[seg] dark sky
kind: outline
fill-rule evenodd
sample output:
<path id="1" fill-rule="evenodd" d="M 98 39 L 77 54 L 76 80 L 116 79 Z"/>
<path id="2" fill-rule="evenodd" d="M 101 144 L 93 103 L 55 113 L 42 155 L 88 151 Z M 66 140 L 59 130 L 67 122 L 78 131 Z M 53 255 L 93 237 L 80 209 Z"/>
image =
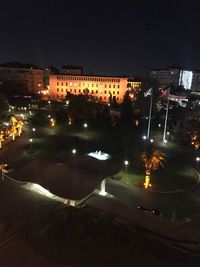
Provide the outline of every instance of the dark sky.
<path id="1" fill-rule="evenodd" d="M 162 67 L 174 64 L 179 64 L 187 68 L 200 69 L 200 5 L 198 1 L 188 0 L 142 0 L 122 1 L 88 0 L 33 0 L 7 0 L 1 1 L 0 14 L 0 63 L 11 61 L 27 62 L 42 66 L 53 65 L 57 67 L 70 64 L 83 66 L 84 71 L 96 74 L 119 75 L 139 75 L 144 74 L 153 68 Z"/>

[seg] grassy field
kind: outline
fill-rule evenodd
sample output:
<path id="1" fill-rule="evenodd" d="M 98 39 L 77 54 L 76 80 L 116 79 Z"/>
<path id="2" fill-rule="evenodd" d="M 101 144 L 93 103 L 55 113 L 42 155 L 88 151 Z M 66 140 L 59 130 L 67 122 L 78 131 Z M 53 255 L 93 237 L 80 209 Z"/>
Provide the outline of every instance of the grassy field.
<path id="1" fill-rule="evenodd" d="M 123 166 L 124 164 L 124 160 L 129 160 L 129 164 L 127 170 L 123 167 L 119 173 L 114 177 L 125 183 L 132 185 L 143 186 L 145 175 L 145 170 L 143 165 L 139 158 L 140 153 L 145 149 L 145 145 L 143 141 L 138 139 L 134 131 L 118 131 L 113 128 L 108 129 L 97 127 L 93 127 L 89 125 L 88 129 L 84 129 L 82 125 L 70 126 L 64 124 L 53 127 L 42 128 L 46 130 L 38 134 L 32 145 L 33 153 L 36 157 L 45 157 L 50 158 L 61 152 L 65 151 L 67 154 L 66 160 L 73 158 L 72 149 L 76 148 L 78 154 L 83 155 L 93 151 L 99 150 L 107 152 L 113 157 L 110 160 Z M 155 148 L 165 153 L 166 157 L 165 167 L 164 168 L 152 173 L 151 177 L 152 189 L 157 190 L 176 190 L 186 188 L 192 186 L 196 181 L 197 176 L 190 164 L 187 163 L 190 156 L 188 148 L 181 147 L 173 143 L 172 143 L 167 146 L 163 147 L 158 144 Z"/>

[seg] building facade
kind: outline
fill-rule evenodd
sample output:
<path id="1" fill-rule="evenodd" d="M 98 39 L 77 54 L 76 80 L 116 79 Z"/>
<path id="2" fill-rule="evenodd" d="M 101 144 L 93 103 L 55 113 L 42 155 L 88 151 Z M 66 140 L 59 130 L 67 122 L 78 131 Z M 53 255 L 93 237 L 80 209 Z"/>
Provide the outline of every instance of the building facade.
<path id="1" fill-rule="evenodd" d="M 160 84 L 162 88 L 169 86 L 169 84 L 175 84 L 173 85 L 177 86 L 179 85 L 180 69 L 178 68 L 168 68 L 164 69 L 158 69 L 150 71 L 150 76 L 158 81 L 159 81 Z"/>
<path id="2" fill-rule="evenodd" d="M 119 77 L 103 76 L 81 75 L 58 75 L 50 75 L 49 93 L 51 100 L 64 100 L 66 97 L 68 92 L 75 95 L 88 93 L 94 100 L 106 103 L 110 101 L 111 97 L 115 99 L 120 104 L 123 100 L 124 95 L 127 90 L 128 78 L 126 77 Z M 139 85 L 136 81 L 135 84 L 133 82 L 133 87 L 139 87 Z M 141 82 L 140 85 L 141 88 Z"/>
<path id="3" fill-rule="evenodd" d="M 36 93 L 43 88 L 44 84 L 43 79 L 43 70 L 39 69 L 29 68 L 22 68 L 8 67 L 0 66 L 0 80 L 3 81 L 10 81 L 15 82 L 22 85 L 22 86 L 30 92 Z"/>
<path id="4" fill-rule="evenodd" d="M 199 71 L 195 71 L 187 70 L 177 67 L 168 67 L 170 68 L 163 69 L 159 69 L 150 71 L 150 76 L 155 79 L 159 82 L 162 88 L 168 87 L 171 83 L 172 84 L 176 87 L 180 86 L 181 85 L 183 86 L 185 90 L 198 91 L 200 91 L 200 73 Z"/>
<path id="5" fill-rule="evenodd" d="M 83 73 L 83 68 L 79 66 L 75 66 L 68 65 L 64 66 L 63 66 L 60 71 L 61 74 L 74 75 L 82 75 Z"/>

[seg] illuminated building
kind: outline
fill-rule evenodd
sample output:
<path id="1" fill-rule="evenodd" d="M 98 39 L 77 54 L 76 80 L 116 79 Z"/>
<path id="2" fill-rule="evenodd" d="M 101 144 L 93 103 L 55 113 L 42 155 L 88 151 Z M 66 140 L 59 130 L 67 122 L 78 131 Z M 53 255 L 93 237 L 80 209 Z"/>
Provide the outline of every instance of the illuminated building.
<path id="1" fill-rule="evenodd" d="M 1 64 L 0 67 L 0 78 L 1 82 L 5 81 L 9 81 L 14 82 L 21 85 L 30 92 L 37 92 L 42 89 L 43 89 L 43 70 L 38 68 L 35 66 L 31 65 L 27 65 L 19 63 L 12 62 L 10 63 Z"/>
<path id="2" fill-rule="evenodd" d="M 176 87 L 181 85 L 183 86 L 185 90 L 200 91 L 200 72 L 196 71 L 186 70 L 179 67 L 174 66 L 169 68 L 161 69 L 157 69 L 153 70 L 150 72 L 150 76 L 155 79 L 158 80 L 162 88 L 168 87 L 171 83 L 172 84 Z"/>
<path id="3" fill-rule="evenodd" d="M 101 76 L 85 75 L 65 75 L 59 74 L 61 75 L 50 75 L 49 92 L 51 100 L 64 100 L 66 97 L 68 92 L 75 95 L 83 94 L 87 94 L 91 96 L 95 101 L 99 101 L 104 103 L 108 103 L 111 98 L 116 100 L 119 104 L 122 102 L 124 95 L 128 88 L 128 77 Z M 138 90 L 139 86 L 141 89 L 141 82 L 137 82 L 132 80 L 131 83 L 133 89 Z"/>

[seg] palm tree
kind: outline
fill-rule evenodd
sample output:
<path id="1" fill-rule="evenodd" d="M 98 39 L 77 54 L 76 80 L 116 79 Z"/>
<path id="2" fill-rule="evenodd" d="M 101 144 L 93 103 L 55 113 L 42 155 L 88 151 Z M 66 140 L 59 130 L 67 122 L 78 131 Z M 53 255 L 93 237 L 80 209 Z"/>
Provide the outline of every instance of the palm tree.
<path id="1" fill-rule="evenodd" d="M 147 152 L 143 152 L 140 157 L 141 159 L 144 163 L 146 171 L 145 172 L 145 181 L 144 185 L 146 189 L 147 188 L 150 186 L 151 186 L 150 181 L 150 176 L 152 171 L 156 171 L 160 167 L 164 167 L 165 156 L 164 153 L 157 151 L 149 151 Z"/>

